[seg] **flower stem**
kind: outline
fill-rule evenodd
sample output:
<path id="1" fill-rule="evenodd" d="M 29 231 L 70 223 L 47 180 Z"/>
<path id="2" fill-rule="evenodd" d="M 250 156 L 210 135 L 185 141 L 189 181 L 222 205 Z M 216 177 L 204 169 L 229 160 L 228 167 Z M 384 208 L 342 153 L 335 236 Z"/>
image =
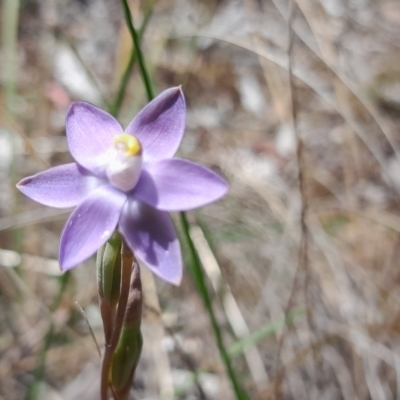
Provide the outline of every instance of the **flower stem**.
<path id="1" fill-rule="evenodd" d="M 181 224 L 183 229 L 183 234 L 190 251 L 191 261 L 189 265 L 197 287 L 197 289 L 201 296 L 205 307 L 209 316 L 214 333 L 217 346 L 222 360 L 224 364 L 229 378 L 233 387 L 237 400 L 248 400 L 248 395 L 241 386 L 233 369 L 230 356 L 223 342 L 222 333 L 214 312 L 211 299 L 205 280 L 200 260 L 189 232 L 189 223 L 185 213 L 181 212 L 180 215 Z"/>
<path id="2" fill-rule="evenodd" d="M 129 295 L 132 266 L 135 260 L 133 254 L 122 240 L 121 257 L 121 279 L 120 294 L 117 309 L 114 327 L 110 342 L 105 344 L 105 350 L 103 355 L 101 377 L 101 400 L 108 400 L 108 391 L 110 384 L 110 371 L 112 362 L 112 358 L 118 343 L 122 328 Z"/>
<path id="3" fill-rule="evenodd" d="M 141 73 L 142 77 L 146 90 L 149 101 L 151 101 L 154 97 L 154 92 L 151 83 L 150 77 L 147 69 L 145 65 L 143 54 L 141 48 L 140 42 L 139 35 L 133 24 L 132 18 L 129 6 L 127 0 L 122 0 L 122 4 L 126 22 L 134 44 Z"/>
<path id="4" fill-rule="evenodd" d="M 135 63 L 137 59 L 137 52 L 133 49 L 132 49 L 128 63 L 124 72 L 117 91 L 113 104 L 109 108 L 109 112 L 115 117 L 117 117 L 121 108 L 124 97 L 129 80 Z M 139 30 L 138 35 L 140 41 L 149 21 L 152 13 L 152 9 L 149 9 L 146 13 L 142 24 Z"/>

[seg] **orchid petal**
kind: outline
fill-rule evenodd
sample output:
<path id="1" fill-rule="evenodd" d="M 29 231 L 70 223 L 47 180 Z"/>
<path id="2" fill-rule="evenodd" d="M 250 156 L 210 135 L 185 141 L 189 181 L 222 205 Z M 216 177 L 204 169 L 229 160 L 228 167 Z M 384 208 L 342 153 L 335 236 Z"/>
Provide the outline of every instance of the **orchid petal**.
<path id="1" fill-rule="evenodd" d="M 17 184 L 17 188 L 24 194 L 34 200 L 44 205 L 59 208 L 63 208 L 76 206 L 84 200 L 92 189 L 99 185 L 99 180 L 86 174 L 82 173 L 83 172 L 76 163 L 71 163 L 52 168 L 37 174 L 23 179 Z"/>
<path id="2" fill-rule="evenodd" d="M 69 108 L 66 121 L 66 132 L 70 151 L 76 162 L 90 171 L 99 176 L 104 176 L 104 167 L 102 158 L 113 145 L 113 139 L 116 134 L 122 133 L 122 128 L 116 119 L 109 114 L 88 103 L 82 102 L 75 102 Z"/>
<path id="3" fill-rule="evenodd" d="M 134 201 L 128 201 L 123 210 L 119 224 L 119 228 L 128 245 L 138 258 L 142 261 L 157 275 L 162 279 L 176 285 L 180 284 L 182 277 L 182 263 L 180 246 L 176 234 L 174 227 L 169 216 L 166 212 L 159 211 L 142 203 Z"/>
<path id="4" fill-rule="evenodd" d="M 146 106 L 140 112 L 127 127 L 126 132 L 136 136 L 142 144 L 144 161 L 151 162 L 173 157 L 179 146 L 183 136 L 185 124 L 186 107 L 184 97 L 180 87 L 176 87 L 164 91 Z"/>
<path id="5" fill-rule="evenodd" d="M 105 185 L 98 188 L 76 208 L 69 218 L 65 226 L 61 237 L 59 253 L 60 266 L 63 271 L 71 269 L 91 256 L 111 237 L 117 225 L 126 197 L 124 193 L 114 189 L 109 186 Z"/>
<path id="6" fill-rule="evenodd" d="M 132 196 L 137 199 L 146 203 L 158 209 L 168 211 L 183 211 L 192 209 L 206 205 L 217 200 L 226 194 L 228 187 L 225 181 L 211 170 L 189 161 L 175 158 L 146 165 Z"/>

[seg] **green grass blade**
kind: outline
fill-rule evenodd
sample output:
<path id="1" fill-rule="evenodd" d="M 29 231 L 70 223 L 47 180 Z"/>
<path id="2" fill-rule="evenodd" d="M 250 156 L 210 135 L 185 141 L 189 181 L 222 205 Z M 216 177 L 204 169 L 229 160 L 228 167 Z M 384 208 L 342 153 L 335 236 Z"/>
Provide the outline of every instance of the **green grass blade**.
<path id="1" fill-rule="evenodd" d="M 138 32 L 134 27 L 130 10 L 127 0 L 122 0 L 122 4 L 126 23 L 133 41 L 138 61 L 143 82 L 145 86 L 148 99 L 150 102 L 154 97 L 154 92 L 152 87 L 149 73 L 146 67 L 144 58 L 143 54 L 141 50 L 140 37 Z"/>
<path id="2" fill-rule="evenodd" d="M 114 102 L 109 110 L 112 115 L 117 117 L 119 113 L 122 106 L 123 101 L 127 86 L 133 70 L 133 68 L 137 60 L 137 53 L 134 46 L 131 52 L 129 61 L 120 82 Z M 141 27 L 138 33 L 139 41 L 140 41 L 144 33 L 148 23 L 152 14 L 151 8 L 145 15 L 145 17 Z"/>
<path id="3" fill-rule="evenodd" d="M 199 257 L 189 233 L 189 225 L 185 213 L 180 213 L 181 223 L 186 246 L 188 247 L 188 254 L 190 258 L 188 266 L 198 291 L 201 296 L 212 326 L 217 346 L 222 360 L 224 364 L 235 393 L 238 400 L 242 400 L 249 399 L 248 395 L 241 386 L 232 366 L 231 358 L 223 342 L 222 333 L 215 315 L 210 294 L 207 287 L 203 271 Z"/>
<path id="4" fill-rule="evenodd" d="M 286 325 L 291 324 L 296 318 L 301 316 L 305 314 L 305 310 L 303 306 L 300 306 L 291 311 L 287 316 L 279 320 L 266 324 L 262 327 L 248 336 L 238 341 L 232 346 L 229 348 L 228 353 L 231 358 L 235 358 L 241 355 L 246 348 L 255 345 L 259 342 L 273 335 L 278 331 L 282 329 Z"/>

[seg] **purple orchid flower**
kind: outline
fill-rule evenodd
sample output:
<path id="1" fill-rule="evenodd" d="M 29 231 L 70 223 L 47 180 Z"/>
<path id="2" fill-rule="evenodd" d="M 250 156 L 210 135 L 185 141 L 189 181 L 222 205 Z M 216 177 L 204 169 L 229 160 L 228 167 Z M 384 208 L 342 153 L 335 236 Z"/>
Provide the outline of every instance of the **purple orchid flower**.
<path id="1" fill-rule="evenodd" d="M 44 205 L 61 208 L 77 206 L 68 219 L 61 236 L 59 252 L 60 270 L 69 270 L 90 257 L 109 239 L 117 228 L 134 254 L 162 279 L 174 284 L 179 284 L 182 277 L 182 262 L 180 246 L 173 225 L 167 212 L 189 210 L 214 202 L 227 192 L 227 184 L 223 179 L 210 170 L 187 160 L 173 158 L 180 144 L 184 132 L 186 108 L 183 94 L 179 86 L 166 90 L 153 100 L 136 116 L 124 131 L 114 117 L 92 105 L 82 102 L 75 102 L 70 106 L 66 120 L 66 133 L 70 151 L 76 163 L 58 166 L 20 181 L 17 186 L 20 191 L 32 199 Z"/>

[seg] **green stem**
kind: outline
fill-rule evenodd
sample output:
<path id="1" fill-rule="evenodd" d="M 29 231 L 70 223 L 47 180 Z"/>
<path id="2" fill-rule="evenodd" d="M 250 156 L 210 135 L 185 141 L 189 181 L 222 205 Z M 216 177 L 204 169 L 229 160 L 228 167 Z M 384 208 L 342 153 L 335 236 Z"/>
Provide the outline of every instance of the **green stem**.
<path id="1" fill-rule="evenodd" d="M 231 359 L 224 345 L 221 331 L 214 312 L 211 299 L 205 280 L 200 260 L 189 232 L 189 224 L 185 213 L 181 212 L 180 217 L 183 232 L 186 242 L 189 247 L 191 258 L 191 263 L 189 263 L 190 268 L 197 286 L 197 289 L 201 296 L 205 307 L 208 313 L 214 333 L 217 345 L 221 358 L 225 365 L 228 375 L 233 387 L 238 400 L 247 400 L 248 396 L 241 386 L 232 367 Z"/>
<path id="2" fill-rule="evenodd" d="M 154 97 L 154 92 L 151 83 L 150 77 L 147 69 L 145 65 L 143 54 L 141 48 L 140 42 L 139 35 L 133 24 L 132 18 L 129 6 L 127 0 L 122 0 L 122 4 L 126 22 L 134 44 L 141 73 L 144 84 L 146 89 L 148 100 L 151 101 Z"/>
<path id="3" fill-rule="evenodd" d="M 113 105 L 109 109 L 110 113 L 115 117 L 117 117 L 121 108 L 124 97 L 129 80 L 135 63 L 137 59 L 137 52 L 133 48 L 130 54 L 130 58 L 119 85 L 115 98 Z M 140 41 L 146 28 L 152 12 L 151 8 L 146 14 L 142 25 L 139 31 L 138 35 Z"/>

